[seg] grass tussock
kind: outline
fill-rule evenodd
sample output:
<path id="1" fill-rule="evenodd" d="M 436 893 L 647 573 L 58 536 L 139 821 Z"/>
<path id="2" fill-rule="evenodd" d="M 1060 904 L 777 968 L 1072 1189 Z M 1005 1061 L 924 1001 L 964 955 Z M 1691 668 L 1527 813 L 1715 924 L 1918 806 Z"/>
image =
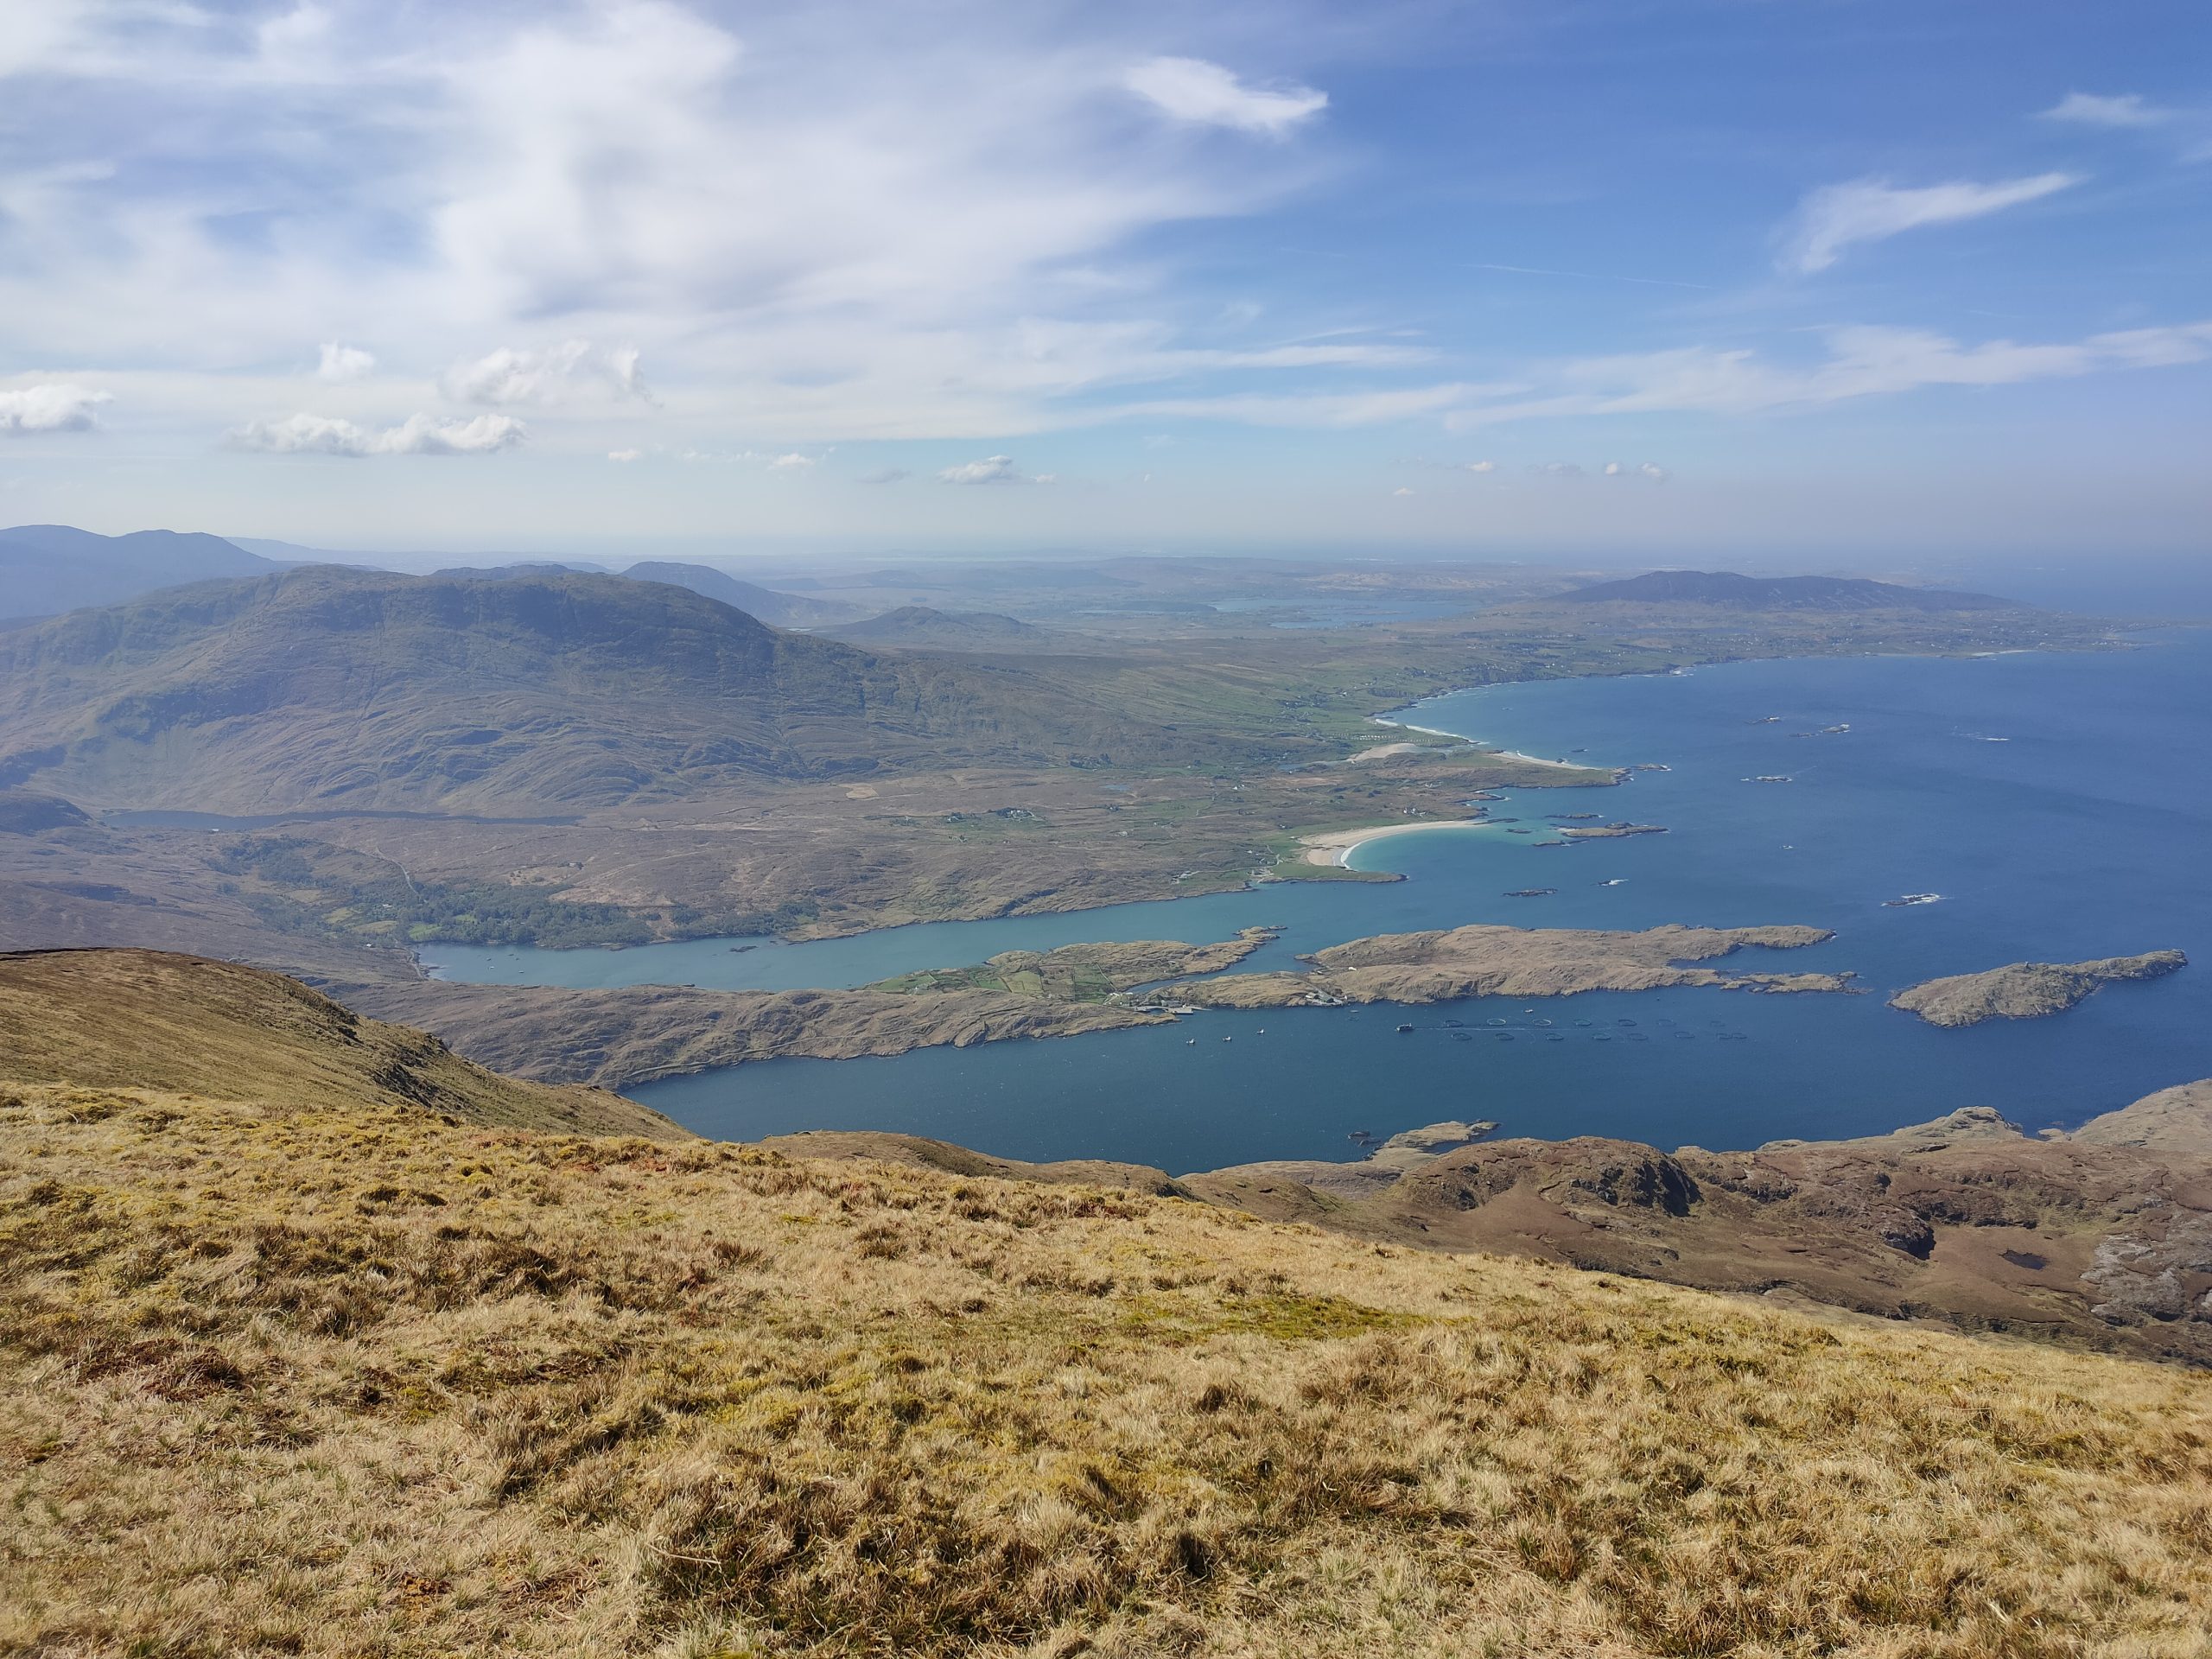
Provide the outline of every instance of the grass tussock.
<path id="1" fill-rule="evenodd" d="M 560 1138 L 441 1122 L 397 1107 L 270 1113 L 185 1095 L 22 1084 L 0 1095 L 0 1651 L 42 1654 L 1092 1655 L 1857 1655 L 1936 1659 L 2147 1658 L 2212 1651 L 2212 1384 L 2181 1371 L 1838 1320 L 1517 1262 L 1406 1254 L 1124 1192 L 967 1179 L 912 1168 L 804 1163 L 733 1146 Z"/>

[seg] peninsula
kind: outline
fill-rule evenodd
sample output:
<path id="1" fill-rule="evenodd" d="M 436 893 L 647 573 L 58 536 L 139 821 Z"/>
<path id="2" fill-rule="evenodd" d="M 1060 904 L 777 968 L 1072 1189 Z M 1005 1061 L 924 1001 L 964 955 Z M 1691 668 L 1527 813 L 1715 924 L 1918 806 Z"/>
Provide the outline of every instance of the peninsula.
<path id="1" fill-rule="evenodd" d="M 1784 950 L 1824 943 L 1834 936 L 1822 929 L 1791 925 L 1723 929 L 1664 926 L 1641 931 L 1523 928 L 1480 924 L 1449 930 L 1376 936 L 1313 952 L 1306 971 L 1224 976 L 1173 986 L 1161 995 L 1199 1007 L 1254 1007 L 1379 1002 L 1427 1003 L 1484 995 L 1553 996 L 1596 990 L 1631 991 L 1689 986 L 1771 992 L 1842 992 L 1851 989 L 1849 973 L 1726 973 L 1699 964 L 1751 946 Z"/>

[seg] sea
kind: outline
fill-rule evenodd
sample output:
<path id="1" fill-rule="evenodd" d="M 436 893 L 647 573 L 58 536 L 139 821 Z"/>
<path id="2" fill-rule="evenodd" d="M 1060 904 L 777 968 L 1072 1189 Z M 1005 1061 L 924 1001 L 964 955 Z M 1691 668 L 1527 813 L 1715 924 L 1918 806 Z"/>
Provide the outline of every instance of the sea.
<path id="1" fill-rule="evenodd" d="M 1283 931 L 1237 970 L 1294 965 L 1298 954 L 1361 936 L 1481 922 L 1584 928 L 1807 924 L 1834 931 L 1825 945 L 1732 957 L 1742 969 L 1852 970 L 1864 995 L 1770 995 L 1706 989 L 1205 1014 L 1165 1027 L 837 1061 L 784 1058 L 639 1085 L 626 1092 L 704 1135 L 743 1139 L 819 1128 L 899 1130 L 1021 1159 L 1116 1158 L 1187 1173 L 1265 1159 L 1357 1157 L 1360 1140 L 1446 1119 L 1495 1121 L 1504 1135 L 1605 1135 L 1717 1149 L 1872 1134 L 1984 1104 L 2031 1129 L 2069 1125 L 2212 1071 L 2212 628 L 2138 632 L 2124 650 L 1948 658 L 1876 657 L 1734 663 L 1664 675 L 1541 681 L 1455 692 L 1399 711 L 1395 720 L 1542 757 L 1640 769 L 1618 787 L 1510 791 L 1482 829 L 1434 829 L 1364 843 L 1354 865 L 1403 876 L 1394 883 L 1270 883 L 1241 892 L 1060 914 L 918 925 L 826 942 L 709 939 L 609 951 L 429 947 L 425 963 L 454 980 L 582 986 L 671 982 L 738 989 L 856 985 L 918 969 L 971 963 L 1003 950 L 1134 938 L 1218 939 L 1254 924 Z M 1885 1005 L 1891 992 L 1923 979 L 2029 960 L 2058 962 L 2179 947 L 2199 964 L 2158 981 L 2112 986 L 2056 1017 L 1944 1031 Z M 1553 848 L 1560 814 L 1590 813 L 1667 832 Z"/>

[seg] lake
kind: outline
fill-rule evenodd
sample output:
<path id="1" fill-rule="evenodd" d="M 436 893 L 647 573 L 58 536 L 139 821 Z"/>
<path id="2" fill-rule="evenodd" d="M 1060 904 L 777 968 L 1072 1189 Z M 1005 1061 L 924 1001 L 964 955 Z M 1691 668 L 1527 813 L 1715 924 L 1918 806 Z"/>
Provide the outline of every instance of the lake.
<path id="1" fill-rule="evenodd" d="M 894 974 L 1090 939 L 1217 938 L 1254 923 L 1286 930 L 1247 966 L 1287 965 L 1295 954 L 1361 935 L 1479 922 L 1584 927 L 1806 923 L 1836 930 L 1834 942 L 1755 965 L 1854 969 L 1872 995 L 1770 997 L 1698 989 L 1420 1007 L 1211 1013 L 1172 1027 L 835 1062 L 786 1059 L 636 1086 L 627 1092 L 702 1133 L 743 1139 L 814 1127 L 900 1129 L 1021 1158 L 1120 1157 L 1187 1171 L 1264 1158 L 1352 1156 L 1354 1131 L 1382 1134 L 1447 1117 L 1491 1117 L 1510 1135 L 1603 1134 L 1718 1147 L 1879 1131 L 1971 1104 L 1993 1104 L 2031 1127 L 2069 1123 L 2212 1069 L 2212 983 L 2206 968 L 2106 991 L 2060 1017 L 1943 1032 L 1883 1005 L 1890 991 L 1937 974 L 2180 947 L 2202 962 L 2212 949 L 2212 633 L 2173 630 L 2120 652 L 1747 662 L 1669 676 L 1527 683 L 1448 695 L 1402 712 L 1405 721 L 1587 764 L 1658 765 L 1617 789 L 1518 791 L 1491 811 L 1520 825 L 1408 835 L 1363 846 L 1355 861 L 1406 875 L 1400 884 L 1281 884 L 1205 898 L 988 922 L 938 924 L 802 944 L 705 940 L 612 952 L 430 949 L 424 958 L 452 978 L 580 985 L 679 982 L 744 988 L 855 985 Z M 1669 834 L 1541 849 L 1548 814 L 1586 811 L 1668 827 Z M 1891 909 L 1885 900 L 1929 892 L 1940 902 Z"/>

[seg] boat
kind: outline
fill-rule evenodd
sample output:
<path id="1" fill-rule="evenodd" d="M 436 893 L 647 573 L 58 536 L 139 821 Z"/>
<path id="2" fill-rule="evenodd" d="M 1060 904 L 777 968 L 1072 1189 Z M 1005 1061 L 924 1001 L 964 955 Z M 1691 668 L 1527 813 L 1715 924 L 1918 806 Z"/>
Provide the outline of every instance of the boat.
<path id="1" fill-rule="evenodd" d="M 1905 894 L 1895 899 L 1883 901 L 1884 907 L 1911 907 L 1941 901 L 1943 896 L 1938 893 Z"/>
<path id="2" fill-rule="evenodd" d="M 1415 1028 L 1414 1025 L 1408 1023 L 1401 1023 L 1396 1027 L 1396 1031 L 1400 1033 L 1406 1033 L 1413 1032 Z"/>

